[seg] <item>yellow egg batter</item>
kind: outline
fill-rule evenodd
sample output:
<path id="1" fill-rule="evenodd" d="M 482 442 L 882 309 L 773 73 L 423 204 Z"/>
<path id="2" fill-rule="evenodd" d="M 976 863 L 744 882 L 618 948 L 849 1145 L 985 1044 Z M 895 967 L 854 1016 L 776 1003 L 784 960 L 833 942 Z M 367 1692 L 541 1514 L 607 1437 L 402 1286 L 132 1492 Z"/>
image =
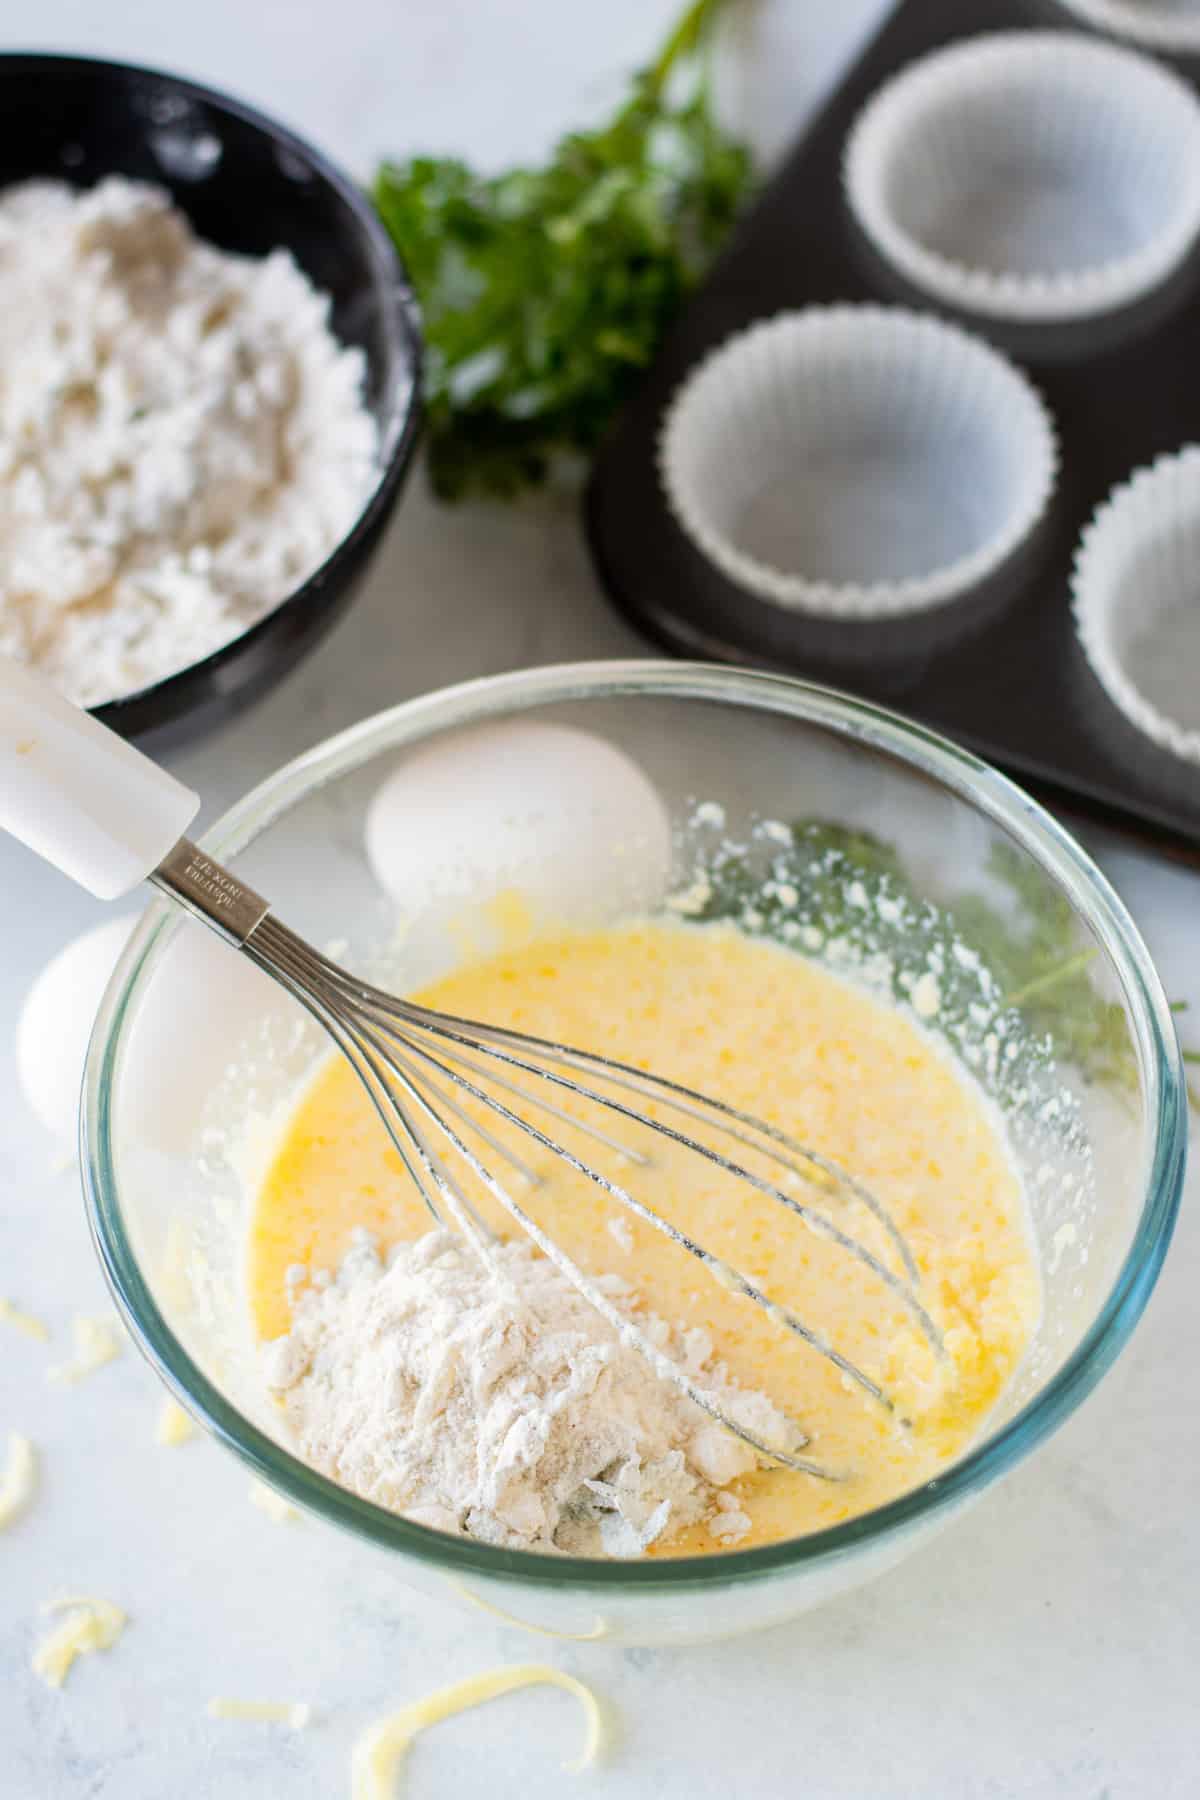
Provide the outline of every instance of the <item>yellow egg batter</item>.
<path id="1" fill-rule="evenodd" d="M 1036 1324 L 1041 1299 L 1018 1178 L 1000 1132 L 976 1087 L 912 1020 L 801 957 L 728 927 L 653 922 L 545 939 L 468 964 L 420 995 L 431 1007 L 571 1043 L 657 1072 L 730 1102 L 821 1151 L 869 1186 L 886 1203 L 919 1262 L 923 1301 L 944 1335 L 946 1362 L 933 1356 L 903 1305 L 869 1271 L 772 1200 L 656 1140 L 653 1167 L 633 1169 L 607 1153 L 588 1152 L 611 1176 L 812 1323 L 883 1385 L 912 1426 L 907 1430 L 815 1353 L 588 1182 L 527 1142 L 521 1152 L 546 1181 L 518 1197 L 584 1268 L 620 1273 L 662 1317 L 711 1330 L 720 1356 L 741 1383 L 763 1389 L 810 1433 L 809 1454 L 842 1477 L 828 1482 L 777 1468 L 758 1470 L 735 1485 L 753 1529 L 739 1549 L 816 1530 L 874 1507 L 932 1476 L 966 1447 L 1013 1372 Z M 288 1267 L 336 1268 L 356 1227 L 368 1227 L 385 1245 L 426 1232 L 431 1221 L 352 1071 L 338 1058 L 322 1066 L 296 1111 L 261 1190 L 248 1245 L 250 1295 L 256 1329 L 264 1340 L 288 1331 Z M 878 1225 L 853 1201 L 794 1189 L 887 1261 L 896 1259 Z M 719 1548 L 701 1525 L 654 1545 L 651 1555 L 711 1552 Z M 618 1121 L 609 1127 L 636 1147 L 645 1141 Z"/>

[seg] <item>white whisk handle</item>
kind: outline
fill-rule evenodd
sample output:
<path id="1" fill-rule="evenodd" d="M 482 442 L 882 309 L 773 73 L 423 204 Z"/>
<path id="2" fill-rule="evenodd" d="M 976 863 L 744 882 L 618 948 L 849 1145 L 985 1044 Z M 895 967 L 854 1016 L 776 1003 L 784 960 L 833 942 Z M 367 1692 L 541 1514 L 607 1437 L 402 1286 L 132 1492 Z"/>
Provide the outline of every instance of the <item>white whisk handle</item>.
<path id="1" fill-rule="evenodd" d="M 0 656 L 0 826 L 97 897 L 108 901 L 128 892 L 155 870 L 182 836 L 199 808 L 198 797 L 117 735 L 65 699 L 40 675 Z"/>

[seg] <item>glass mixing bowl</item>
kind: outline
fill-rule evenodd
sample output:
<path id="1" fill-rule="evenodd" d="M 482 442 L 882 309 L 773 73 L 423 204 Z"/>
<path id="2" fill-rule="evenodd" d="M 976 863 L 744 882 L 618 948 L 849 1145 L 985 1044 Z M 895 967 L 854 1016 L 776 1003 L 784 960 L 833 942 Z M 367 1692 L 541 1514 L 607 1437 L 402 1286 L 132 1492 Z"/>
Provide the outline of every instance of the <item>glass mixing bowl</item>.
<path id="1" fill-rule="evenodd" d="M 439 1533 L 384 1511 L 317 1474 L 289 1452 L 258 1383 L 241 1275 L 248 1205 L 273 1123 L 323 1047 L 301 1010 L 260 973 L 164 901 L 155 902 L 135 933 L 101 1007 L 86 1075 L 82 1158 L 94 1238 L 118 1304 L 135 1339 L 184 1406 L 272 1487 L 358 1544 L 364 1584 L 396 1583 L 483 1606 L 547 1634 L 622 1643 L 687 1641 L 769 1625 L 817 1604 L 893 1565 L 1048 1437 L 1101 1378 L 1132 1331 L 1161 1266 L 1179 1201 L 1186 1147 L 1185 1088 L 1169 1010 L 1146 949 L 1119 900 L 1085 854 L 1033 801 L 991 769 L 928 732 L 869 706 L 794 680 L 721 668 L 636 662 L 552 668 L 478 681 L 396 707 L 331 740 L 265 781 L 206 836 L 206 847 L 276 902 L 286 921 L 354 966 L 377 968 L 396 921 L 363 852 L 365 809 L 387 771 L 438 735 L 514 718 L 565 722 L 618 744 L 656 785 L 672 822 L 673 881 L 710 897 L 736 886 L 745 925 L 792 934 L 839 967 L 857 961 L 905 998 L 919 970 L 937 970 L 941 1005 L 923 1024 L 959 1048 L 1002 1116 L 1025 1179 L 1045 1306 L 1034 1344 L 979 1441 L 943 1474 L 881 1508 L 816 1534 L 744 1552 L 628 1563 L 518 1553 Z M 544 856 L 587 858 L 591 900 L 619 907 L 629 879 L 629 845 L 565 840 L 548 831 Z M 982 1004 L 988 962 L 1039 932 L 1058 960 L 1001 1007 Z M 783 837 L 793 841 L 796 879 L 774 884 L 772 906 L 745 906 L 775 869 Z M 403 944 L 390 955 L 397 981 L 417 975 Z M 444 849 L 453 865 L 456 834 L 469 826 L 448 815 Z"/>

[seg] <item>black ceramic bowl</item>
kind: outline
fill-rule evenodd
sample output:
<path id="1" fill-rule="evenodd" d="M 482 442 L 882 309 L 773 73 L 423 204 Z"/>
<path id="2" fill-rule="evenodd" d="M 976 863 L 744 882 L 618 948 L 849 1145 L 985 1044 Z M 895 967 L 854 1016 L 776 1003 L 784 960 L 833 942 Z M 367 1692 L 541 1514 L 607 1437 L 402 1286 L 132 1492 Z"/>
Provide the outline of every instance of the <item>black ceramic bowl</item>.
<path id="1" fill-rule="evenodd" d="M 189 737 L 268 689 L 316 644 L 352 599 L 394 504 L 414 449 L 419 415 L 420 335 L 413 295 L 393 248 L 367 197 L 316 150 L 251 107 L 175 76 L 98 60 L 37 54 L 0 54 L 0 187 L 37 176 L 58 178 L 86 188 L 110 173 L 152 181 L 168 189 L 200 236 L 228 250 L 258 256 L 282 246 L 332 302 L 331 326 L 341 342 L 361 348 L 366 362 L 366 397 L 379 436 L 379 476 L 354 526 L 314 575 L 251 628 L 212 654 L 150 686 L 95 709 L 98 717 L 129 738 L 154 733 Z"/>

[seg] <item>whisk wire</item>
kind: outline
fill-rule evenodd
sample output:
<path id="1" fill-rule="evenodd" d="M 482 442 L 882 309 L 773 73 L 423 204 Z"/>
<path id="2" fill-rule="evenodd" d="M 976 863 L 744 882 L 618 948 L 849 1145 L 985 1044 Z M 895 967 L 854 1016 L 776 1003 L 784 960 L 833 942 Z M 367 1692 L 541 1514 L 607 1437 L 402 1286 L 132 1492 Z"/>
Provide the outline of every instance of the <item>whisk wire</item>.
<path id="1" fill-rule="evenodd" d="M 461 1033 L 456 1042 L 477 1048 L 504 1045 L 534 1050 L 549 1063 L 578 1070 L 655 1102 L 670 1106 L 702 1123 L 714 1123 L 736 1141 L 762 1155 L 771 1157 L 786 1171 L 824 1195 L 848 1197 L 865 1206 L 889 1237 L 912 1286 L 919 1284 L 919 1271 L 911 1249 L 888 1209 L 866 1185 L 831 1160 L 772 1125 L 711 1096 L 596 1053 L 585 1053 L 507 1028 L 441 1014 L 391 995 L 331 964 L 326 969 L 333 981 L 368 1012 L 381 1014 L 393 1029 L 398 1017 L 441 1038 L 453 1038 L 453 1027 Z M 590 1134 L 635 1162 L 644 1160 L 632 1148 L 609 1139 L 568 1113 L 554 1115 Z M 671 1130 L 592 1091 L 574 1087 L 590 1101 L 609 1106 L 644 1125 Z M 800 1204 L 768 1182 L 760 1188 L 804 1216 Z M 941 1351 L 940 1337 L 927 1317 L 922 1326 L 934 1347 Z M 512 1065 L 551 1080 L 549 1070 L 514 1060 Z M 498 1086 L 507 1085 L 491 1070 L 487 1078 Z M 533 1099 L 517 1087 L 508 1088 L 522 1098 Z M 549 1111 L 549 1103 L 540 1098 L 535 1103 Z M 769 1139 L 770 1148 L 755 1139 Z"/>
<path id="2" fill-rule="evenodd" d="M 790 1309 L 772 1298 L 719 1256 L 715 1256 L 637 1197 L 555 1140 L 462 1077 L 463 1090 L 513 1125 L 608 1195 L 708 1268 L 717 1283 L 764 1308 L 771 1318 L 805 1342 L 891 1413 L 893 1401 L 867 1373 Z M 453 1072 L 431 1052 L 411 1041 L 406 1047 L 430 1067 L 453 1079 Z M 472 1158 L 469 1165 L 493 1194 L 497 1191 L 489 1174 Z M 439 1120 L 445 1136 L 456 1150 L 462 1150 L 461 1141 Z M 518 1218 L 509 1194 L 497 1193 L 497 1198 Z M 425 1107 L 423 1096 L 407 1081 L 408 1090 Z M 390 1066 L 400 1069 L 398 1060 L 390 1057 Z"/>
<path id="3" fill-rule="evenodd" d="M 489 1253 L 490 1233 L 469 1201 L 452 1179 L 388 1084 L 386 1069 L 404 1094 L 430 1121 L 490 1194 L 620 1337 L 646 1359 L 660 1379 L 670 1382 L 703 1412 L 766 1459 L 817 1479 L 838 1480 L 837 1472 L 795 1453 L 809 1441 L 799 1426 L 791 1419 L 792 1447 L 772 1443 L 731 1416 L 672 1359 L 611 1302 L 603 1292 L 519 1204 L 438 1113 L 399 1058 L 375 1032 L 348 1024 L 316 979 L 316 966 L 325 960 L 283 927 L 280 941 L 273 930 L 249 954 L 272 972 L 321 1024 L 354 1067 L 395 1149 L 435 1220 L 445 1224 L 409 1151 L 414 1150 L 425 1176 L 432 1182 L 474 1250 L 493 1274 L 503 1275 Z M 480 1099 L 516 1123 L 516 1116 L 475 1089 Z M 439 1068 L 427 1051 L 420 1053 Z"/>
<path id="4" fill-rule="evenodd" d="M 713 1123 L 735 1141 L 761 1155 L 772 1157 L 782 1168 L 828 1199 L 849 1197 L 866 1207 L 890 1238 L 910 1283 L 920 1282 L 919 1270 L 906 1239 L 880 1198 L 849 1173 L 775 1127 L 710 1096 L 600 1056 L 589 1058 L 591 1076 L 671 1107 L 701 1123 Z M 580 1066 L 584 1060 L 568 1049 L 545 1044 L 546 1059 L 570 1067 Z M 487 1033 L 501 1039 L 515 1035 L 488 1026 Z M 771 1142 L 766 1146 L 755 1140 L 754 1131 Z"/>
<path id="5" fill-rule="evenodd" d="M 808 1475 L 824 1479 L 838 1479 L 834 1471 L 796 1454 L 796 1449 L 771 1442 L 730 1415 L 671 1358 L 609 1300 L 608 1296 L 525 1210 L 439 1114 L 419 1085 L 406 1074 L 400 1060 L 388 1054 L 385 1059 L 408 1098 L 440 1132 L 450 1147 L 529 1238 L 624 1341 L 636 1349 L 654 1369 L 660 1379 L 670 1382 L 700 1409 L 766 1459 Z M 401 1106 L 395 1107 L 396 1115 L 415 1144 L 428 1172 L 461 1224 L 463 1211 L 479 1219 L 455 1182 L 436 1166 L 422 1135 Z M 496 1272 L 486 1244 L 472 1231 L 468 1239 L 489 1268 Z M 793 1445 L 801 1447 L 808 1441 L 800 1426 L 788 1419 Z M 581 1163 L 573 1164 L 603 1185 L 604 1180 Z M 384 1122 L 395 1144 L 395 1127 L 386 1117 Z M 497 1107 L 503 1117 L 514 1118 L 505 1108 Z"/>
<path id="6" fill-rule="evenodd" d="M 818 1330 L 562 1141 L 504 1102 L 501 1093 L 641 1168 L 653 1159 L 547 1096 L 546 1087 L 604 1110 L 656 1135 L 780 1204 L 808 1228 L 852 1257 L 906 1308 L 937 1357 L 947 1357 L 939 1330 L 918 1295 L 919 1271 L 910 1247 L 889 1211 L 865 1184 L 777 1128 L 690 1088 L 623 1063 L 502 1027 L 461 1020 L 391 996 L 322 956 L 267 912 L 243 944 L 245 951 L 307 1007 L 354 1066 L 411 1180 L 438 1224 L 450 1217 L 493 1272 L 492 1232 L 449 1167 L 448 1157 L 460 1164 L 619 1335 L 707 1414 L 768 1460 L 827 1480 L 837 1472 L 795 1453 L 809 1441 L 793 1420 L 790 1445 L 772 1444 L 740 1423 L 624 1313 L 532 1217 L 453 1125 L 451 1119 L 534 1187 L 542 1180 L 537 1170 L 476 1116 L 476 1106 L 522 1135 L 700 1262 L 717 1282 L 760 1307 L 775 1323 L 797 1336 L 896 1419 L 898 1410 L 886 1389 Z M 724 1136 L 832 1203 L 839 1198 L 860 1202 L 881 1227 L 904 1270 L 900 1275 L 850 1232 L 757 1171 L 665 1118 L 642 1111 L 620 1096 L 628 1095 Z M 575 1077 L 608 1084 L 608 1092 Z"/>
<path id="7" fill-rule="evenodd" d="M 489 1045 L 485 1053 L 512 1067 L 545 1080 L 585 1100 L 605 1106 L 641 1126 L 646 1126 L 785 1206 L 816 1233 L 853 1256 L 905 1304 L 935 1352 L 944 1355 L 940 1333 L 914 1291 L 861 1242 L 772 1183 L 705 1144 L 661 1120 L 651 1120 L 616 1099 L 596 1092 L 512 1052 Z M 450 1079 L 457 1080 L 483 1104 L 491 1106 L 553 1153 L 571 1162 L 563 1147 L 456 1075 L 454 1071 L 439 1065 Z M 468 1040 L 448 1024 L 429 1025 L 425 1016 L 419 1019 L 420 1026 L 440 1041 L 477 1048 L 479 1039 Z M 511 1034 L 523 1046 L 540 1053 L 560 1048 L 542 1040 Z M 626 1195 L 627 1203 L 642 1216 L 657 1217 L 637 1199 Z M 412 1048 L 417 1040 L 399 1032 L 389 1018 L 389 1028 Z M 592 1180 L 603 1180 L 583 1164 L 571 1163 Z M 580 1053 L 579 1064 L 587 1067 L 588 1059 Z M 407 1011 L 402 1014 L 406 1026 L 410 1023 Z"/>

